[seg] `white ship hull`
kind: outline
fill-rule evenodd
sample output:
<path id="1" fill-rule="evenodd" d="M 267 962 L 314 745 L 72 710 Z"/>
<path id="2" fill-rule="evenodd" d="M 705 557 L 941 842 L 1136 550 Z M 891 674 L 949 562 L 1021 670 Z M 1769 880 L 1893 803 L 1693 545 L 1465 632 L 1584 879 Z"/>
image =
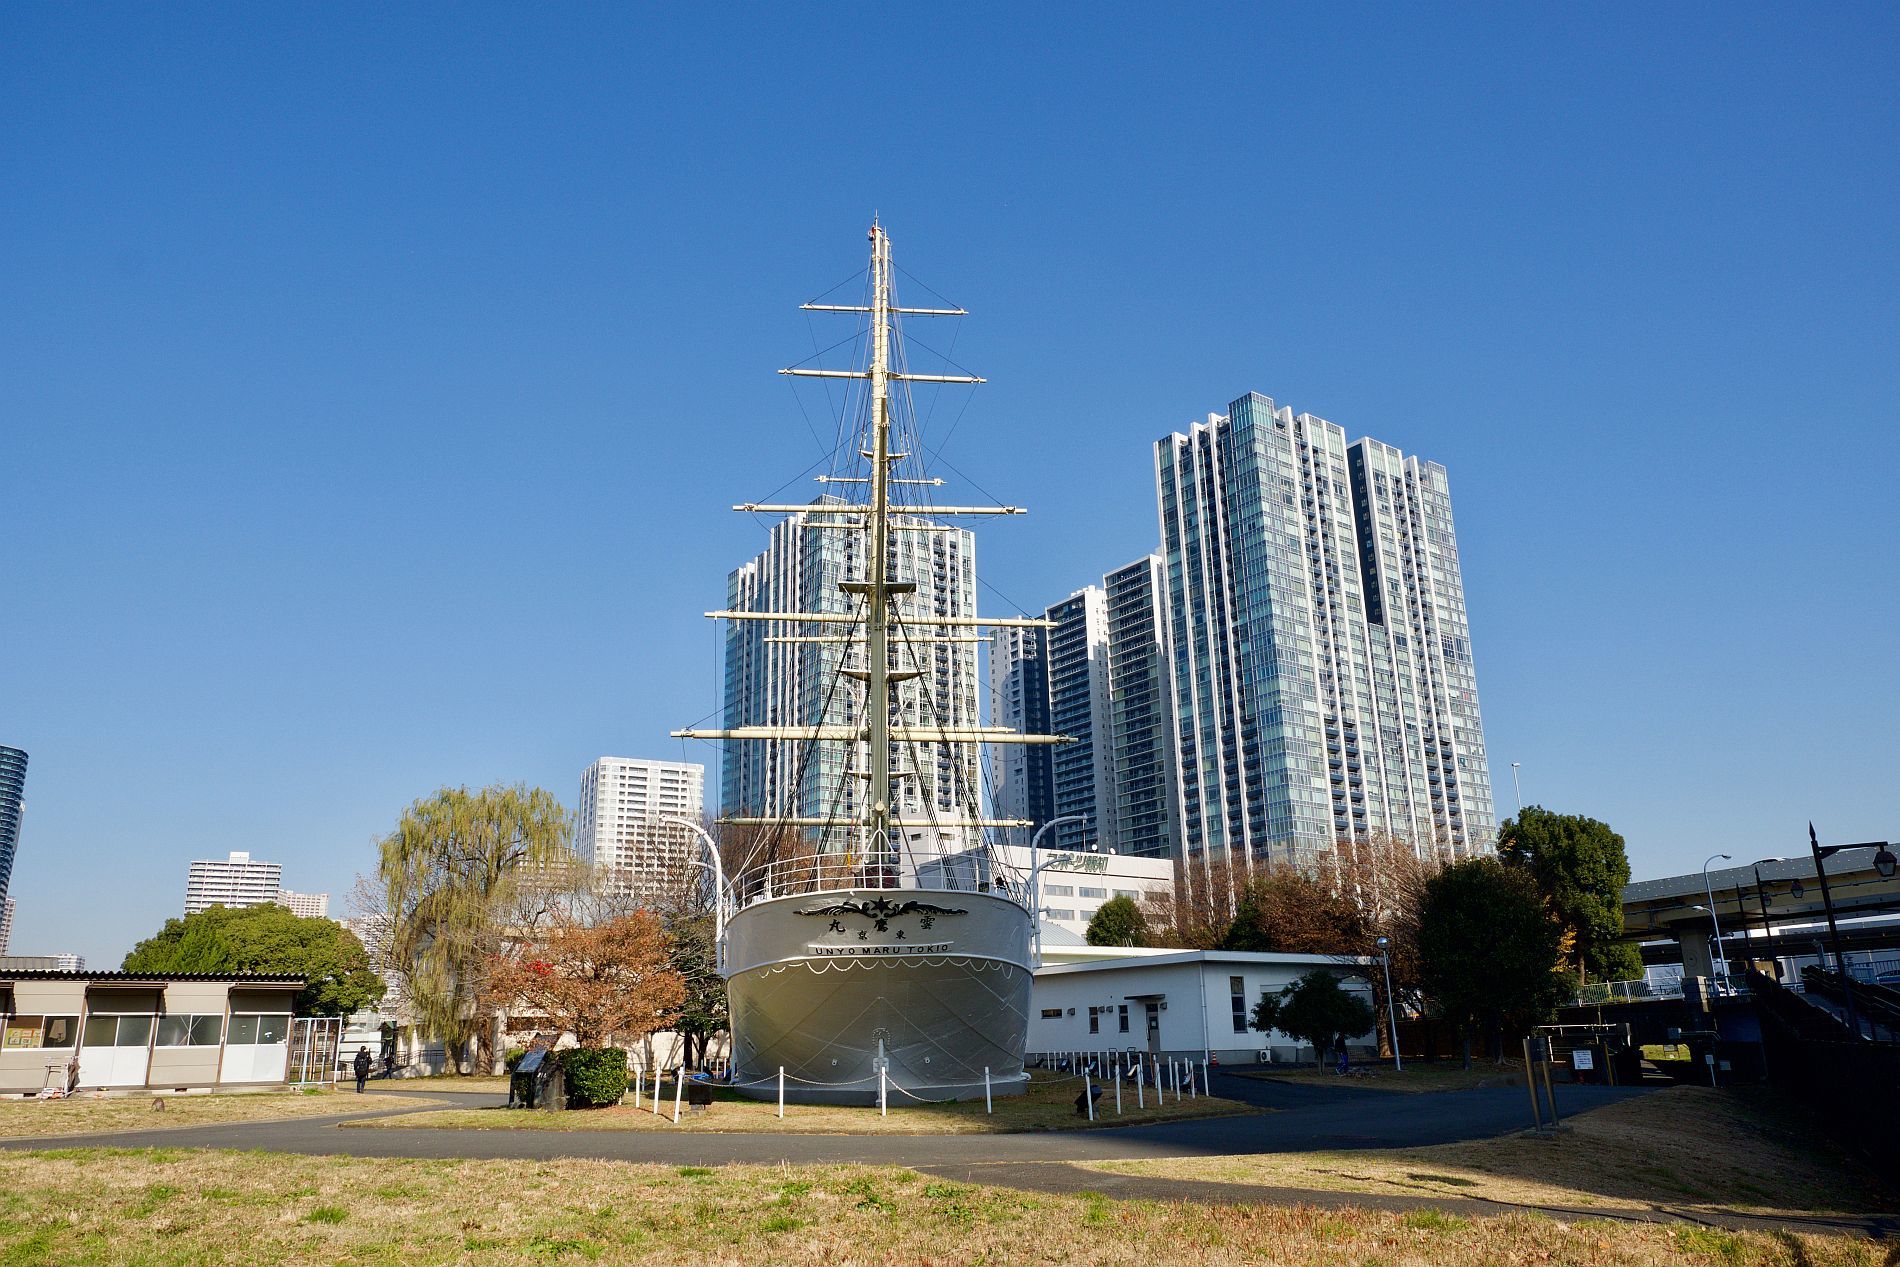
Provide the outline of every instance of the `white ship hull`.
<path id="1" fill-rule="evenodd" d="M 735 1088 L 761 1100 L 777 1097 L 782 1066 L 786 1100 L 800 1103 L 873 1104 L 878 1100 L 882 1067 L 890 1104 L 970 1098 L 984 1094 L 986 1070 L 993 1095 L 1019 1094 L 1026 1083 L 1023 1061 L 1030 999 L 1030 916 L 1018 903 L 987 893 L 942 889 L 831 889 L 756 902 L 735 913 L 726 927 L 726 957 Z"/>

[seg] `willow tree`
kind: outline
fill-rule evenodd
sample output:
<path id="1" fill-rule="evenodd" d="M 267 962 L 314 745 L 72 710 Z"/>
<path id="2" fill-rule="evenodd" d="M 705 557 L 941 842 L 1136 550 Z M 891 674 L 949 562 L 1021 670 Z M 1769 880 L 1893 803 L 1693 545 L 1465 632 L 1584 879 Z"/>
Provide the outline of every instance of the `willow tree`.
<path id="1" fill-rule="evenodd" d="M 550 792 L 518 786 L 444 789 L 413 804 L 380 847 L 379 873 L 387 900 L 388 954 L 406 986 L 407 1002 L 423 1029 L 442 1040 L 458 1065 L 472 1040 L 478 1045 L 478 1063 L 493 1050 L 488 1018 L 496 1003 L 488 981 L 490 967 L 510 942 L 533 936 L 562 890 L 569 886 L 573 867 L 568 814 Z"/>

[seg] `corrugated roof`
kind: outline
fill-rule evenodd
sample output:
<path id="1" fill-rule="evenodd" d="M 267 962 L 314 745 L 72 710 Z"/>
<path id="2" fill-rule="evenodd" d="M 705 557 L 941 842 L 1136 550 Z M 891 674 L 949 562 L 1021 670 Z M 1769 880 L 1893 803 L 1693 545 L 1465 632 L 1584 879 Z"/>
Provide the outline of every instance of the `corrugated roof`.
<path id="1" fill-rule="evenodd" d="M 39 980 L 96 982 L 107 984 L 160 984 L 202 982 L 273 986 L 278 985 L 304 987 L 309 980 L 302 976 L 199 973 L 175 974 L 104 971 L 34 969 L 15 971 L 0 971 L 0 980 L 13 981 Z"/>

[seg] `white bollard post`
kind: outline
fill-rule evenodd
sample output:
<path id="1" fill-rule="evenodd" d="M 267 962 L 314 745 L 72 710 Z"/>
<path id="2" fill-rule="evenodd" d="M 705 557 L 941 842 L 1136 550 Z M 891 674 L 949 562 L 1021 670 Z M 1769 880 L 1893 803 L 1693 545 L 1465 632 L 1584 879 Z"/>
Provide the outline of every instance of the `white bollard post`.
<path id="1" fill-rule="evenodd" d="M 1119 1117 L 1123 1112 L 1122 1097 L 1121 1072 L 1120 1064 L 1117 1064 L 1115 1070 L 1115 1090 L 1116 1112 Z"/>
<path id="2" fill-rule="evenodd" d="M 887 1117 L 887 1071 L 884 1066 L 880 1066 L 879 1106 L 881 1116 Z"/>
<path id="3" fill-rule="evenodd" d="M 785 1092 L 785 1072 L 784 1067 L 780 1065 L 778 1075 L 778 1100 L 777 1117 L 782 1120 L 784 1116 Z"/>
<path id="4" fill-rule="evenodd" d="M 1084 1091 L 1083 1096 L 1088 1119 L 1091 1123 L 1095 1120 L 1091 1082 L 1087 1069 L 1085 1066 L 1083 1071 Z"/>
<path id="5" fill-rule="evenodd" d="M 676 1072 L 675 1100 L 672 1119 L 673 1123 L 677 1124 L 680 1119 L 684 1080 L 684 1068 L 683 1063 Z"/>
<path id="6" fill-rule="evenodd" d="M 1203 1095 L 1211 1097 L 1210 1062 L 1209 1058 L 1204 1058 L 1202 1064 L 1202 1089 Z"/>
<path id="7" fill-rule="evenodd" d="M 1145 1111 L 1145 1081 L 1143 1064 L 1138 1060 L 1135 1065 L 1135 1078 L 1137 1086 L 1138 1100 L 1138 1107 Z"/>
<path id="8" fill-rule="evenodd" d="M 653 1112 L 655 1116 L 660 1116 L 662 1112 L 661 1103 L 661 1071 L 657 1064 L 653 1072 L 653 1081 L 652 1096 Z"/>
<path id="9" fill-rule="evenodd" d="M 641 1105 L 642 1094 L 644 1090 L 645 1070 L 636 1068 L 633 1081 L 634 1085 L 634 1106 L 637 1110 Z"/>
<path id="10" fill-rule="evenodd" d="M 990 1068 L 986 1066 L 984 1071 L 985 1075 L 985 1092 L 986 1114 L 993 1114 L 993 1106 Z"/>

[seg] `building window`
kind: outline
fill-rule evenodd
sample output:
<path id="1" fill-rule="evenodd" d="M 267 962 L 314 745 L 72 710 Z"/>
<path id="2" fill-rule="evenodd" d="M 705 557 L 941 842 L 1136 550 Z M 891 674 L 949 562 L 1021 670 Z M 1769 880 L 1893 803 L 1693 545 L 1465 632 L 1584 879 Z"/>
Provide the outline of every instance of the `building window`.
<path id="1" fill-rule="evenodd" d="M 48 1048 L 70 1048 L 74 1045 L 78 1030 L 78 1017 L 68 1016 L 15 1015 L 7 1019 L 3 1038 L 0 1042 L 6 1049 L 43 1047 Z"/>
<path id="2" fill-rule="evenodd" d="M 1090 1034 L 1095 1034 L 1099 1033 L 1099 1015 L 1100 1009 L 1096 1007 L 1090 1007 L 1088 1015 L 1088 1030 Z"/>
<path id="3" fill-rule="evenodd" d="M 1244 978 L 1233 975 L 1230 979 L 1230 989 L 1233 1029 L 1235 1033 L 1242 1034 L 1247 1033 L 1248 1023 Z"/>
<path id="4" fill-rule="evenodd" d="M 1044 887 L 1045 895 L 1055 897 L 1071 897 L 1075 895 L 1074 886 L 1060 885 L 1048 885 Z"/>
<path id="5" fill-rule="evenodd" d="M 280 1044 L 287 1041 L 290 1016 L 278 1014 L 246 1014 L 232 1016 L 228 1041 L 234 1045 L 259 1045 Z"/>
<path id="6" fill-rule="evenodd" d="M 1041 1019 L 1060 1019 L 1062 1015 L 1062 1008 L 1043 1008 L 1041 1011 Z"/>
<path id="7" fill-rule="evenodd" d="M 1106 897 L 1106 890 L 1102 888 L 1084 886 L 1079 889 L 1078 897 L 1089 898 L 1101 899 Z"/>
<path id="8" fill-rule="evenodd" d="M 1129 1013 L 1127 1004 L 1120 1004 L 1118 1008 L 1118 1029 L 1120 1033 L 1128 1033 L 1130 1029 Z"/>
<path id="9" fill-rule="evenodd" d="M 87 1017 L 83 1030 L 86 1047 L 144 1047 L 149 1043 L 154 1017 L 147 1015 L 127 1015 L 95 1014 Z"/>
<path id="10" fill-rule="evenodd" d="M 222 1037 L 223 1017 L 218 1014 L 202 1015 L 177 1015 L 160 1017 L 157 1044 L 163 1047 L 216 1046 Z"/>

